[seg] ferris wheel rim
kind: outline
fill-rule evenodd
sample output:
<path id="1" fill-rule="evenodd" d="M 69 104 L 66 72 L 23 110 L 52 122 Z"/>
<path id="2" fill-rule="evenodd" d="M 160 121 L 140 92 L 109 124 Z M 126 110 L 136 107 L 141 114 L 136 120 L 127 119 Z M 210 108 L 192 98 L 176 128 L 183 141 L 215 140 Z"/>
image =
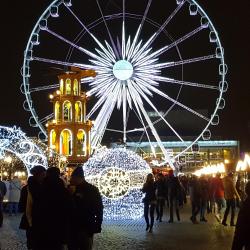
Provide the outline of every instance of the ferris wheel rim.
<path id="1" fill-rule="evenodd" d="M 42 19 L 46 16 L 47 19 L 49 16 L 49 11 L 51 7 L 55 5 L 59 5 L 63 4 L 63 0 L 54 0 L 43 13 L 38 20 L 36 24 L 33 29 L 26 47 L 23 65 L 23 81 L 26 99 L 31 113 L 37 125 L 45 136 L 47 136 L 46 130 L 45 129 L 42 124 L 40 124 L 37 114 L 33 106 L 32 105 L 32 99 L 29 91 L 28 88 L 29 83 L 26 82 L 30 79 L 25 76 L 25 71 L 24 67 L 25 67 L 28 60 L 26 59 L 27 53 L 30 47 L 32 36 L 37 30 L 39 28 L 39 24 Z M 220 38 L 210 18 L 209 17 L 200 5 L 194 0 L 185 0 L 187 1 L 185 2 L 197 4 L 196 5 L 203 15 L 208 19 L 209 23 L 210 31 L 214 31 L 216 35 L 217 41 L 216 40 L 217 47 L 218 45 L 222 51 L 224 49 L 223 48 L 221 44 Z M 209 121 L 205 127 L 199 135 L 193 142 L 192 144 L 187 147 L 186 148 L 182 153 L 186 151 L 195 143 L 201 138 L 203 134 L 208 128 L 211 124 L 213 119 L 217 113 L 219 109 L 220 103 L 220 101 L 216 104 L 214 111 L 211 116 Z M 225 67 L 224 53 L 220 59 L 221 63 L 223 66 L 223 74 L 221 75 L 222 81 L 222 87 L 224 86 L 226 73 L 224 65 Z M 220 93 L 218 99 L 221 100 L 221 99 L 223 95 L 223 91 L 220 91 Z"/>

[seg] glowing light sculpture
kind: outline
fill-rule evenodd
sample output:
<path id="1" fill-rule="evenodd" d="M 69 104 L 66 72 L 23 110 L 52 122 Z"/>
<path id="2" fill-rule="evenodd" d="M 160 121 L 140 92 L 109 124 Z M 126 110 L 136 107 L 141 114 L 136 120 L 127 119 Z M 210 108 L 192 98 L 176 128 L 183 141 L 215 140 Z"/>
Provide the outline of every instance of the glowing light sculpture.
<path id="1" fill-rule="evenodd" d="M 26 136 L 24 132 L 23 132 L 18 128 L 14 126 L 13 128 L 8 127 L 0 126 L 0 155 L 2 158 L 5 154 L 5 152 L 9 152 L 15 155 L 20 159 L 21 159 L 26 167 L 28 174 L 30 173 L 30 169 L 35 166 L 38 165 L 44 166 L 47 169 L 48 165 L 47 159 L 43 151 L 34 143 L 29 139 Z"/>
<path id="2" fill-rule="evenodd" d="M 143 194 L 141 189 L 148 173 L 152 172 L 148 164 L 139 156 L 133 152 L 123 148 L 109 149 L 103 148 L 91 157 L 83 166 L 85 177 L 87 181 L 97 186 L 99 189 L 103 199 L 104 207 L 104 217 L 107 219 L 136 219 L 142 217 L 143 213 L 143 202 L 142 204 Z"/>
<path id="3" fill-rule="evenodd" d="M 101 1 L 97 0 L 93 1 L 100 15 L 99 19 L 93 20 L 87 25 L 82 12 L 78 12 L 79 1 L 71 2 L 59 0 L 54 0 L 40 17 L 32 32 L 25 51 L 24 60 L 22 71 L 23 79 L 21 90 L 27 97 L 23 107 L 32 114 L 31 125 L 39 127 L 41 131 L 40 135 L 47 137 L 44 126 L 49 116 L 39 119 L 33 105 L 31 94 L 35 92 L 58 88 L 58 84 L 52 84 L 45 86 L 34 86 L 30 78 L 34 64 L 59 65 L 65 67 L 73 66 L 85 69 L 94 69 L 98 76 L 94 79 L 82 80 L 83 85 L 88 83 L 89 90 L 86 95 L 97 98 L 86 118 L 96 120 L 92 132 L 92 146 L 95 147 L 99 145 L 106 130 L 123 134 L 123 140 L 126 144 L 128 134 L 142 132 L 150 142 L 151 152 L 155 155 L 151 140 L 155 141 L 163 155 L 163 163 L 167 162 L 174 167 L 173 163 L 181 154 L 189 149 L 201 138 L 207 138 L 209 125 L 218 125 L 219 121 L 217 111 L 224 108 L 226 102 L 222 97 L 223 93 L 227 91 L 228 85 L 225 79 L 227 72 L 227 66 L 224 61 L 224 51 L 217 32 L 209 17 L 196 0 L 169 0 L 167 4 L 165 0 L 157 1 L 152 0 L 144 1 L 141 6 L 141 14 L 136 15 L 126 9 L 133 0 L 120 0 L 116 4 L 120 5 L 121 12 L 105 15 Z M 180 129 L 175 128 L 173 122 L 169 120 L 168 113 L 176 107 L 187 113 L 202 123 L 197 134 L 192 142 L 187 144 L 180 154 L 171 157 L 164 147 L 156 127 L 159 122 L 179 141 L 184 142 Z M 44 41 L 46 35 L 53 39 L 70 48 L 64 60 L 56 58 L 47 58 L 40 55 L 35 55 L 35 46 L 42 46 L 42 42 L 38 39 L 41 32 Z M 54 18 L 60 24 L 60 10 L 73 18 L 75 24 L 82 28 L 73 41 L 52 29 Z M 174 34 L 175 40 L 168 32 L 168 26 L 173 24 L 173 18 L 177 18 L 184 13 L 194 23 L 190 31 L 182 30 L 182 35 Z M 208 76 L 197 80 L 183 79 L 183 68 L 191 65 L 195 73 L 192 78 L 197 76 L 198 70 L 194 70 L 194 65 L 202 65 L 211 61 L 216 66 L 212 69 L 206 69 Z M 191 104 L 186 104 L 186 100 L 194 99 L 201 91 L 204 95 L 204 100 L 208 100 L 209 96 L 214 104 L 210 115 L 206 115 L 194 109 Z M 153 4 L 158 4 L 158 9 L 170 5 L 170 14 L 162 19 L 160 24 L 148 17 Z M 110 119 L 115 107 L 120 111 L 122 123 L 120 129 L 109 128 Z M 192 39 L 192 48 L 198 48 L 194 55 L 183 58 L 178 46 L 185 46 L 185 43 Z M 128 129 L 128 123 L 133 124 L 129 118 L 130 109 L 134 112 L 139 122 L 141 127 L 137 129 Z M 201 50 L 200 40 L 195 38 L 199 36 L 207 36 L 206 51 Z M 172 77 L 168 72 L 174 72 L 173 67 L 181 67 L 180 75 Z M 173 88 L 178 88 L 177 94 L 173 95 L 171 91 L 165 91 L 166 86 Z M 117 34 L 117 29 L 111 30 L 113 21 L 118 23 L 120 30 Z M 87 43 L 86 47 L 81 39 L 84 35 L 93 41 Z M 78 58 L 71 60 L 71 54 L 76 51 L 81 54 Z M 150 110 L 157 114 L 158 119 L 153 120 L 149 115 Z M 136 23 L 132 26 L 138 28 L 134 31 L 130 31 L 129 21 Z M 181 101 L 184 90 L 192 94 Z M 144 29 L 152 32 L 142 40 Z M 170 50 L 174 50 L 178 56 L 172 59 Z M 101 34 L 106 38 L 100 39 L 99 25 L 103 27 Z M 156 105 L 160 99 L 162 103 L 162 108 Z M 64 29 L 72 26 L 63 24 Z M 210 77 L 212 82 L 206 83 Z M 166 41 L 160 40 L 164 36 Z M 81 56 L 86 59 L 81 61 Z M 149 29 L 144 28 L 147 24 Z M 160 109 L 164 109 L 163 114 Z"/>

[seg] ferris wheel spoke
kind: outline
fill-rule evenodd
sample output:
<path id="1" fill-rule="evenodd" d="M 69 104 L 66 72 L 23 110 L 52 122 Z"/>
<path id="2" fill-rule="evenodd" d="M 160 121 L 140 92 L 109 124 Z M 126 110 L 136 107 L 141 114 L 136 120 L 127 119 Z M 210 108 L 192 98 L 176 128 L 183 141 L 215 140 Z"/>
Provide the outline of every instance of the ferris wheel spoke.
<path id="1" fill-rule="evenodd" d="M 182 138 L 177 132 L 170 124 L 162 115 L 149 99 L 145 94 L 142 88 L 139 87 L 140 85 L 133 84 L 133 81 L 132 83 L 134 87 L 144 99 L 153 109 L 160 117 L 172 131 L 180 140 L 181 141 L 183 142 L 184 140 Z"/>
<path id="2" fill-rule="evenodd" d="M 150 38 L 146 44 L 147 44 L 144 49 L 147 49 L 155 40 L 159 35 L 166 27 L 170 22 L 183 6 L 185 4 L 186 0 L 185 0 L 181 3 L 180 3 L 177 7 L 170 15 L 166 20 L 159 28 Z"/>
<path id="3" fill-rule="evenodd" d="M 120 57 L 119 56 L 117 49 L 115 45 L 114 40 L 109 29 L 109 26 L 108 28 L 107 22 L 104 15 L 100 5 L 99 0 L 96 0 L 96 2 L 98 6 L 98 8 L 100 12 L 104 23 L 109 36 L 110 40 L 113 50 L 114 53 L 116 58 Z"/>
<path id="4" fill-rule="evenodd" d="M 149 59 L 157 57 L 164 53 L 170 49 L 176 46 L 181 43 L 190 38 L 201 31 L 207 27 L 201 26 L 199 26 L 199 27 L 192 31 L 188 33 L 182 37 L 170 44 L 165 46 L 151 54 L 143 59 L 140 63 L 143 63 L 145 61 L 149 60 Z"/>
<path id="5" fill-rule="evenodd" d="M 94 127 L 94 131 L 92 137 L 93 144 L 94 148 L 96 146 L 103 136 L 108 123 L 112 113 L 115 106 L 117 93 L 118 89 L 118 85 L 117 85 L 112 94 L 107 98 L 96 119 Z"/>
<path id="6" fill-rule="evenodd" d="M 214 59 L 216 58 L 216 54 L 212 54 L 212 55 L 205 56 L 193 58 L 182 60 L 174 62 L 158 63 L 160 64 L 151 65 L 140 67 L 140 71 L 143 71 L 151 69 L 162 69 L 176 66 L 181 65 L 193 63 L 198 62 Z"/>
<path id="7" fill-rule="evenodd" d="M 136 96 L 137 95 L 135 92 L 135 95 L 131 89 L 129 89 L 130 94 L 133 100 L 137 112 L 136 113 L 134 109 L 134 112 L 136 115 L 138 119 L 141 123 L 144 129 L 144 133 L 145 132 L 150 145 L 151 150 L 154 154 L 154 156 L 156 156 L 155 153 L 154 148 L 151 142 L 150 137 L 149 135 L 145 124 L 140 110 L 139 107 Z"/>
<path id="8" fill-rule="evenodd" d="M 128 119 L 126 118 L 128 117 L 127 114 L 127 98 L 126 91 L 127 93 L 126 88 L 124 83 L 123 86 L 122 92 L 123 112 L 123 142 L 126 143 L 126 132 Z"/>
<path id="9" fill-rule="evenodd" d="M 72 63 L 56 60 L 49 59 L 45 58 L 37 57 L 33 57 L 33 61 L 37 61 L 47 63 L 60 65 L 64 66 L 73 67 L 71 66 L 76 67 L 84 69 L 90 69 L 97 70 L 100 68 L 92 65 L 91 65 L 76 63 Z"/>
<path id="10" fill-rule="evenodd" d="M 40 123 L 44 123 L 53 118 L 54 117 L 54 113 L 52 113 L 39 120 Z"/>
<path id="11" fill-rule="evenodd" d="M 29 89 L 29 92 L 32 93 L 33 92 L 37 92 L 51 89 L 55 89 L 59 87 L 59 84 L 54 84 L 52 85 L 42 86 Z"/>
<path id="12" fill-rule="evenodd" d="M 180 102 L 172 98 L 166 94 L 162 92 L 154 87 L 148 84 L 148 88 L 152 90 L 152 91 L 168 100 L 177 105 L 188 111 L 205 120 L 209 122 L 210 120 L 210 119 L 201 114 L 187 106 Z M 146 81 L 145 84 L 147 84 Z"/>
<path id="13" fill-rule="evenodd" d="M 167 160 L 172 168 L 175 169 L 175 168 L 165 148 L 156 130 L 145 109 L 144 108 L 143 104 L 142 103 L 138 103 L 139 106 L 141 111 L 142 111 L 142 113 L 148 124 L 151 130 L 154 137 L 155 137 L 156 141 L 162 152 L 164 154 L 165 160 Z"/>
<path id="14" fill-rule="evenodd" d="M 84 48 L 80 46 L 79 46 L 72 42 L 55 32 L 47 28 L 45 31 L 52 35 L 56 37 L 60 40 L 68 44 L 89 56 L 95 59 L 100 60 L 108 62 L 106 63 L 110 62 L 110 57 L 112 58 L 112 55 L 111 57 L 109 52 L 106 57 L 103 57 L 105 58 L 100 57 Z"/>
<path id="15" fill-rule="evenodd" d="M 133 52 L 137 41 L 140 35 L 142 28 L 144 24 L 150 8 L 152 1 L 153 0 L 149 0 L 148 2 L 145 10 L 140 24 L 138 28 L 135 36 L 131 46 L 128 52 L 127 51 L 128 55 L 128 60 L 129 60 Z"/>
<path id="16" fill-rule="evenodd" d="M 201 84 L 192 82 L 184 81 L 177 80 L 165 77 L 159 76 L 153 76 L 149 74 L 147 74 L 147 77 L 157 81 L 171 83 L 175 84 L 188 86 L 193 87 L 208 89 L 219 90 L 219 87 L 211 85 Z"/>
<path id="17" fill-rule="evenodd" d="M 66 6 L 66 7 L 69 11 L 79 23 L 83 28 L 94 40 L 107 56 L 111 56 L 113 59 L 114 61 L 115 59 L 116 58 L 112 56 L 114 55 L 108 51 L 96 37 L 91 32 L 76 15 L 70 8 Z"/>
<path id="18" fill-rule="evenodd" d="M 106 101 L 107 101 L 107 97 L 111 95 L 109 94 L 112 94 L 112 90 L 116 87 L 118 81 L 116 80 L 113 82 L 109 84 L 111 85 L 109 85 L 104 93 L 104 95 L 102 90 L 102 92 L 101 92 L 103 95 L 102 96 L 93 107 L 89 113 L 87 117 L 87 119 L 91 119 L 90 118 L 102 104 Z M 95 93 L 90 92 L 92 93 L 87 92 L 87 96 L 89 96 L 93 94 Z"/>

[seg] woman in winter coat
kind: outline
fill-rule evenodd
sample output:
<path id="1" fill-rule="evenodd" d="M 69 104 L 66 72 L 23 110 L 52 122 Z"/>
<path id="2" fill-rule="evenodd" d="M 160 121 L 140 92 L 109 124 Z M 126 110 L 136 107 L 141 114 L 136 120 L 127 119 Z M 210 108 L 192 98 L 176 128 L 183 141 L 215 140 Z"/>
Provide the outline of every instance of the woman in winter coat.
<path id="1" fill-rule="evenodd" d="M 144 215 L 146 223 L 146 231 L 152 232 L 152 230 L 154 222 L 154 213 L 156 205 L 156 187 L 153 174 L 149 173 L 147 176 L 146 182 L 144 184 L 142 190 L 143 193 L 145 193 L 145 196 L 143 200 L 144 204 Z M 150 211 L 150 224 L 148 214 Z"/>

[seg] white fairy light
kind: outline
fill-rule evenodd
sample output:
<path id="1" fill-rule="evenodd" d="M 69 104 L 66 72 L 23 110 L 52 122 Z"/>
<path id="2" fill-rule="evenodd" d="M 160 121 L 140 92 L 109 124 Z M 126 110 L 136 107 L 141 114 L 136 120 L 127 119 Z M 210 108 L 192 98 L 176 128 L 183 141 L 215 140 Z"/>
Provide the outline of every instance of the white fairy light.
<path id="1" fill-rule="evenodd" d="M 37 165 L 40 165 L 46 168 L 48 167 L 48 164 L 47 159 L 42 150 L 34 143 L 28 138 L 26 136 L 20 129 L 15 127 L 15 126 L 12 128 L 0 126 L 0 155 L 4 155 L 5 152 L 9 152 L 14 154 L 18 158 L 22 160 L 22 161 L 26 167 L 28 174 L 30 173 L 30 169 Z"/>
<path id="2" fill-rule="evenodd" d="M 143 213 L 143 202 L 142 204 L 143 194 L 141 189 L 148 173 L 152 172 L 151 169 L 145 160 L 133 152 L 122 148 L 109 149 L 103 148 L 95 153 L 83 166 L 85 177 L 87 181 L 97 186 L 102 196 L 104 207 L 104 218 L 109 219 L 136 219 L 142 217 Z"/>

